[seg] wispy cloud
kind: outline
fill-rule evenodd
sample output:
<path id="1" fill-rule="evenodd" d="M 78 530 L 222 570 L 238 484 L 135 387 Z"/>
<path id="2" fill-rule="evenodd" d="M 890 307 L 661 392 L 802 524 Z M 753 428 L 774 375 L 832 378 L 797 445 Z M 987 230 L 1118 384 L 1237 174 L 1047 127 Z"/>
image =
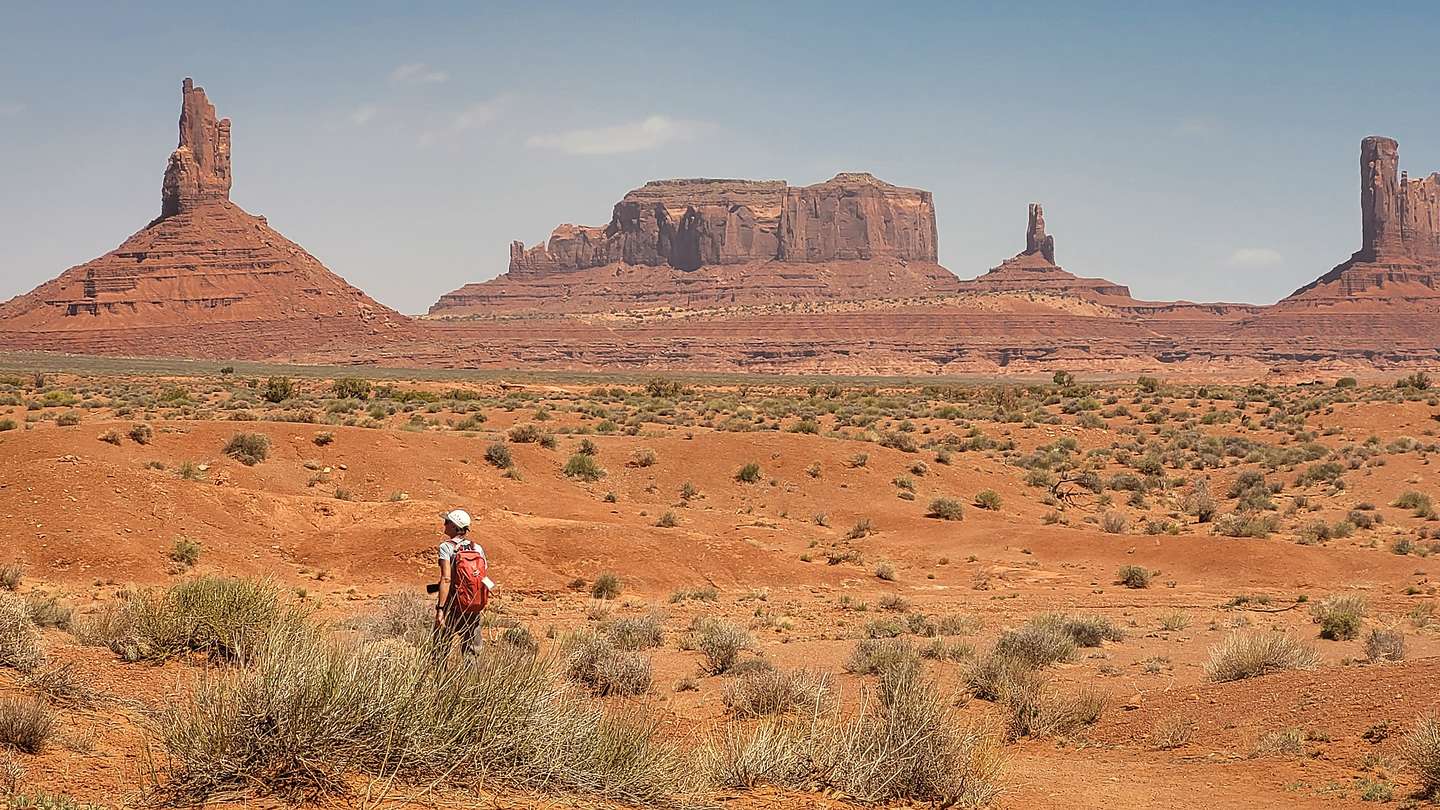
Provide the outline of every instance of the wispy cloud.
<path id="1" fill-rule="evenodd" d="M 400 65 L 391 72 L 389 80 L 392 85 L 406 85 L 443 83 L 449 79 L 449 75 L 446 71 L 433 68 L 425 63 L 418 62 Z"/>
<path id="2" fill-rule="evenodd" d="M 1175 124 L 1173 132 L 1176 136 L 1188 138 L 1208 138 L 1221 134 L 1224 128 L 1221 122 L 1214 118 L 1202 116 L 1190 116 L 1182 119 Z"/>
<path id="3" fill-rule="evenodd" d="M 1259 247 L 1245 247 L 1234 250 L 1230 255 L 1227 262 L 1229 266 L 1240 269 L 1260 269 L 1276 267 L 1284 263 L 1284 259 L 1281 253 L 1271 248 Z"/>
<path id="4" fill-rule="evenodd" d="M 526 145 L 533 148 L 554 149 L 571 155 L 607 155 L 652 150 L 676 142 L 692 139 L 710 127 L 708 123 L 676 119 L 656 114 L 636 122 L 605 127 L 579 129 L 553 134 L 534 135 L 527 139 Z"/>
<path id="5" fill-rule="evenodd" d="M 18 116 L 26 109 L 25 105 L 20 103 L 0 103 L 0 118 L 5 118 Z"/>
<path id="6" fill-rule="evenodd" d="M 379 113 L 379 107 L 373 104 L 364 104 L 354 109 L 348 116 L 351 123 L 357 126 L 363 126 L 374 120 Z"/>
<path id="7" fill-rule="evenodd" d="M 472 104 L 461 110 L 441 125 L 423 131 L 419 137 L 419 145 L 428 147 L 446 139 L 488 126 L 499 118 L 509 100 L 508 96 L 500 95 L 488 100 Z"/>

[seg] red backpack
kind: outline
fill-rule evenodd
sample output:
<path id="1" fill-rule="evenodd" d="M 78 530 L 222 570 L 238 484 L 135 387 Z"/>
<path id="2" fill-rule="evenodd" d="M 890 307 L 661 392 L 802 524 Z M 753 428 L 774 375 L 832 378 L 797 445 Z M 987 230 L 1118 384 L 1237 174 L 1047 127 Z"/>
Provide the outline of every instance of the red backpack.
<path id="1" fill-rule="evenodd" d="M 484 555 L 475 545 L 468 543 L 458 547 L 457 552 L 452 561 L 452 576 L 454 595 L 451 606 L 460 613 L 477 613 L 483 611 L 487 606 L 490 593 L 488 574 L 488 564 Z"/>

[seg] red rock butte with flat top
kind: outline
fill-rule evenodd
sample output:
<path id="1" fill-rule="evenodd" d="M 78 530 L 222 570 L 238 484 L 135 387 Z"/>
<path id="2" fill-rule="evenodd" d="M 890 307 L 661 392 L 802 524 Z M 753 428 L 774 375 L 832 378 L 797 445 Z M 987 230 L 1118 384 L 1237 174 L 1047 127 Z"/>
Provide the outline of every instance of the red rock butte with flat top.
<path id="1" fill-rule="evenodd" d="M 340 353 L 382 345 L 412 330 L 409 319 L 380 304 L 329 271 L 312 255 L 230 201 L 231 175 L 230 120 L 218 119 L 203 89 L 187 78 L 183 83 L 178 145 L 165 168 L 160 216 L 108 254 L 71 269 L 29 293 L 0 305 L 0 347 L 117 355 L 282 358 L 334 345 Z"/>

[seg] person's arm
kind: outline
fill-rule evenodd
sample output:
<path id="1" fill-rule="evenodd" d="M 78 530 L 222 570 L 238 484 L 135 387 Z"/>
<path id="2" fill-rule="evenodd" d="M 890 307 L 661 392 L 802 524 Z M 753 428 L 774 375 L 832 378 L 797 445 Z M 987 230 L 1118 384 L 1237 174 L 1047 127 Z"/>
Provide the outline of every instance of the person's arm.
<path id="1" fill-rule="evenodd" d="M 438 583 L 438 587 L 435 617 L 436 626 L 444 625 L 444 608 L 448 601 L 450 594 L 452 570 L 452 560 L 443 558 L 439 561 L 440 577 Z"/>

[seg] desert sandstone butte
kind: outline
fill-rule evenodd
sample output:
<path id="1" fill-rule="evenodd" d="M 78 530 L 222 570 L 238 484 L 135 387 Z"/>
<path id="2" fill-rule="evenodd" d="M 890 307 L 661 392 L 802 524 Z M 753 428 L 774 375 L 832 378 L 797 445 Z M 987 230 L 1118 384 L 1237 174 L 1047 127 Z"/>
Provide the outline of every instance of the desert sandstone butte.
<path id="1" fill-rule="evenodd" d="M 187 78 L 183 88 L 179 140 L 165 173 L 160 216 L 113 251 L 0 306 L 0 347 L 109 355 L 276 360 L 418 368 L 654 369 L 778 373 L 1047 375 L 1056 368 L 1109 373 L 1166 372 L 1199 378 L 1313 378 L 1407 369 L 1440 361 L 1440 174 L 1414 181 L 1400 171 L 1396 141 L 1372 136 L 1360 145 L 1361 248 L 1348 260 L 1276 304 L 1137 300 L 1123 281 L 1063 270 L 1040 203 L 1030 205 L 1020 253 L 970 280 L 938 264 L 937 205 L 929 191 L 892 185 L 864 172 L 843 172 L 824 182 L 799 187 L 779 180 L 689 179 L 651 181 L 623 195 L 604 226 L 559 225 L 543 245 L 511 244 L 505 273 L 442 295 L 421 319 L 405 318 L 350 286 L 309 254 L 231 202 L 231 126 Z"/>
<path id="2" fill-rule="evenodd" d="M 230 119 L 219 119 L 204 90 L 186 78 L 182 88 L 178 143 L 164 172 L 160 215 L 110 253 L 68 270 L 28 294 L 0 305 L 0 346 L 91 354 L 217 358 L 279 358 L 334 345 L 338 354 L 383 344 L 406 331 L 408 320 L 347 284 L 299 246 L 272 229 L 265 218 L 249 214 L 230 201 L 232 178 Z"/>

